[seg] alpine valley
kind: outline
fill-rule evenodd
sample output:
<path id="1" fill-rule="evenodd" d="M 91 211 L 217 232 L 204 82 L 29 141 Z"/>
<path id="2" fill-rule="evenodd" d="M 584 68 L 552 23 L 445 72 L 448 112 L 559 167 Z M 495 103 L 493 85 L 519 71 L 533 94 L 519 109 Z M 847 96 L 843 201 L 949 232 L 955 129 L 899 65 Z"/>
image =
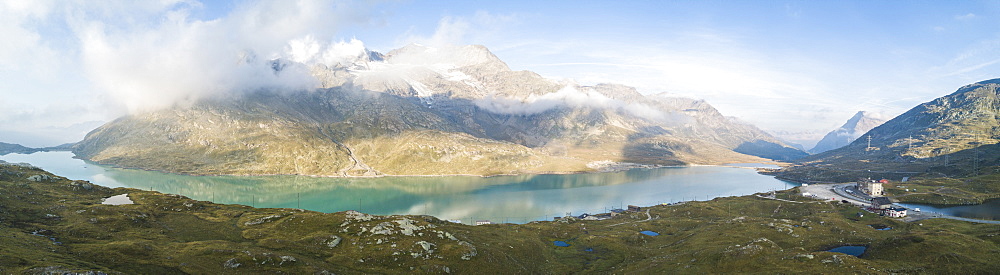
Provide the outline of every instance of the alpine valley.
<path id="1" fill-rule="evenodd" d="M 264 90 L 204 98 L 171 108 L 131 114 L 96 128 L 72 149 L 78 156 L 102 164 L 198 175 L 250 175 L 287 174 L 329 176 L 428 175 L 598 172 L 633 167 L 793 160 L 806 155 L 752 125 L 724 116 L 705 101 L 674 97 L 666 94 L 642 95 L 632 87 L 610 84 L 583 86 L 567 81 L 550 80 L 530 71 L 514 71 L 483 46 L 432 48 L 414 44 L 382 54 L 365 49 L 334 62 L 309 64 L 280 59 L 262 61 L 250 55 L 243 62 L 267 62 L 276 74 L 306 70 L 317 79 L 318 88 L 306 91 Z"/>
<path id="2" fill-rule="evenodd" d="M 987 200 L 1000 197 L 1000 118 L 1000 79 L 991 79 L 963 86 L 953 93 L 919 105 L 900 115 L 872 129 L 853 142 L 843 147 L 817 154 L 798 160 L 798 164 L 769 173 L 778 177 L 803 182 L 849 182 L 862 178 L 881 178 L 899 181 L 901 187 L 890 187 L 887 192 L 899 201 L 938 204 L 980 204 Z M 912 191 L 918 187 L 926 191 Z"/>

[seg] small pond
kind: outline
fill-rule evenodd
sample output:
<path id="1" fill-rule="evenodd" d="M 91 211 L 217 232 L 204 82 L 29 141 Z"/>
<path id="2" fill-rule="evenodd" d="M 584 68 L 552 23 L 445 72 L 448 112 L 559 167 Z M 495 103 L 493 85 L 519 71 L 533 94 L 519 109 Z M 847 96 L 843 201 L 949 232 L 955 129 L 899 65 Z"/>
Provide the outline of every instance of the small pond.
<path id="1" fill-rule="evenodd" d="M 102 204 L 107 205 L 124 205 L 133 204 L 133 202 L 128 196 L 128 194 L 120 194 L 122 195 L 118 195 L 107 198 L 102 202 Z"/>
<path id="2" fill-rule="evenodd" d="M 553 241 L 554 245 L 560 247 L 568 247 L 571 245 L 563 241 Z"/>
<path id="3" fill-rule="evenodd" d="M 857 257 L 859 257 L 866 252 L 867 247 L 863 246 L 842 246 L 827 250 L 830 252 L 834 252 L 841 253 Z"/>
<path id="4" fill-rule="evenodd" d="M 891 230 L 892 228 L 886 225 L 878 224 L 873 224 L 869 226 L 876 230 L 885 231 Z"/>
<path id="5" fill-rule="evenodd" d="M 642 231 L 639 233 L 649 236 L 656 236 L 660 235 L 659 233 L 652 231 L 645 230 L 647 231 Z"/>

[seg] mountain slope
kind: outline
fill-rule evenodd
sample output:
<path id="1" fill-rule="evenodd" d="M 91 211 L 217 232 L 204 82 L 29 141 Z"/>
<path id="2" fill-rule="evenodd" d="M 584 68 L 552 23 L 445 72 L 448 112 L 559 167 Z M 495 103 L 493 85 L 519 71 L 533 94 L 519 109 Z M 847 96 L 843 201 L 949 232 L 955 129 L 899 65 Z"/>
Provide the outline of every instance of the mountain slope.
<path id="1" fill-rule="evenodd" d="M 441 169 L 440 173 L 459 174 L 440 165 L 418 166 L 423 159 L 449 157 L 449 152 L 471 152 L 471 147 L 486 146 L 495 151 L 491 158 L 509 160 L 504 164 L 483 161 L 478 164 L 490 164 L 477 168 L 457 166 L 453 169 L 469 168 L 471 174 L 491 174 L 518 170 L 504 166 L 517 166 L 519 161 L 532 162 L 532 157 L 526 148 L 512 144 L 501 144 L 453 132 L 454 126 L 437 115 L 419 110 L 421 106 L 391 95 L 348 92 L 339 89 L 287 95 L 261 93 L 234 99 L 206 101 L 189 108 L 180 108 L 124 117 L 96 129 L 75 148 L 78 155 L 98 162 L 123 166 L 195 174 L 289 174 L 343 176 L 372 176 L 381 174 L 380 169 L 392 174 L 422 174 L 423 169 Z M 401 169 L 404 163 L 372 169 L 366 162 L 382 163 L 391 162 L 393 154 L 406 155 L 420 170 Z M 407 144 L 421 143 L 413 139 L 422 136 L 437 136 L 437 142 L 411 148 Z M 385 146 L 386 154 L 373 157 L 370 152 L 372 146 Z"/>
<path id="2" fill-rule="evenodd" d="M 587 86 L 551 81 L 529 71 L 512 71 L 482 45 L 441 49 L 412 45 L 382 55 L 366 51 L 351 59 L 350 64 L 313 64 L 311 70 L 325 87 L 303 92 L 270 91 L 201 100 L 194 105 L 126 116 L 96 129 L 74 148 L 79 156 L 105 164 L 192 174 L 291 174 L 341 176 L 540 173 L 593 171 L 618 162 L 658 165 L 681 165 L 692 163 L 760 162 L 765 160 L 746 153 L 785 159 L 774 151 L 794 150 L 754 126 L 724 117 L 704 101 L 662 96 L 645 96 L 626 86 L 606 84 Z M 739 151 L 748 145 L 753 150 Z"/>
<path id="3" fill-rule="evenodd" d="M 885 122 L 882 118 L 869 112 L 859 111 L 842 126 L 825 135 L 823 139 L 818 142 L 809 152 L 816 154 L 846 146 L 868 131 Z"/>
<path id="4" fill-rule="evenodd" d="M 1000 144 L 1000 79 L 992 79 L 964 86 L 953 93 L 915 107 L 903 114 L 871 130 L 847 146 L 808 157 L 802 160 L 804 166 L 785 169 L 784 175 L 791 178 L 819 180 L 851 181 L 859 176 L 898 179 L 903 177 L 920 175 L 960 177 L 994 173 L 1000 172 Z M 867 147 L 870 136 L 872 147 Z"/>

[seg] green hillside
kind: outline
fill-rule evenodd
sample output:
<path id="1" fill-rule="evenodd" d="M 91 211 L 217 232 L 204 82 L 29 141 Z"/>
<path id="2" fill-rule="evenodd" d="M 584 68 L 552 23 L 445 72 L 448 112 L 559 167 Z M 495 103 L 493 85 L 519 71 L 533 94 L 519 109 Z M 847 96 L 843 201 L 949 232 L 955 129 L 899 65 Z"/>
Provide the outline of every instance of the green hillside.
<path id="1" fill-rule="evenodd" d="M 526 273 L 947 273 L 982 274 L 1000 270 L 1000 226 L 937 219 L 908 223 L 871 215 L 857 216 L 859 209 L 837 203 L 814 201 L 779 191 L 778 197 L 792 202 L 765 199 L 753 196 L 725 198 L 667 206 L 657 206 L 602 221 L 565 220 L 554 222 L 473 226 L 451 223 L 427 216 L 372 216 L 352 211 L 327 214 L 293 209 L 259 209 L 237 205 L 220 205 L 179 196 L 125 188 L 109 189 L 81 181 L 71 181 L 34 168 L 0 164 L 0 253 L 0 273 L 65 273 L 69 272 L 242 274 L 251 273 Z M 823 250 L 846 244 L 868 246 L 861 258 Z M 125 193 L 135 204 L 125 205 L 103 205 L 101 199 Z M 643 229 L 658 232 L 659 237 L 640 234 Z M 892 227 L 886 231 L 874 230 L 870 225 Z M 565 241 L 569 247 L 555 247 L 553 241 Z"/>

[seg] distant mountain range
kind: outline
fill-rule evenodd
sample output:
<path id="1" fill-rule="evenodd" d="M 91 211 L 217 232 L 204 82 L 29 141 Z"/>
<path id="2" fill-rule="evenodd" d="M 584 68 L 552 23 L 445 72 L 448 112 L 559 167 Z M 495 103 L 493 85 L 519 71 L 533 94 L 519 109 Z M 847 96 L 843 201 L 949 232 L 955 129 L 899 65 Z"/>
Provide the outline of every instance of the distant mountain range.
<path id="1" fill-rule="evenodd" d="M 12 153 L 27 154 L 32 153 L 38 150 L 34 148 L 30 148 L 17 144 L 6 143 L 0 142 L 0 155 L 3 155 Z"/>
<path id="2" fill-rule="evenodd" d="M 27 147 L 17 144 L 8 143 L 0 142 L 0 155 L 4 155 L 13 153 L 20 154 L 29 154 L 42 151 L 67 151 L 72 149 L 73 143 L 64 144 L 56 146 L 40 148 L 35 148 Z"/>
<path id="3" fill-rule="evenodd" d="M 781 173 L 785 177 L 804 180 L 851 181 L 860 176 L 899 179 L 910 176 L 921 175 L 959 177 L 1000 173 L 1000 88 L 1000 79 L 992 79 L 964 86 L 951 94 L 917 106 L 871 130 L 846 146 L 801 159 L 802 166 L 787 168 Z"/>
<path id="4" fill-rule="evenodd" d="M 412 45 L 383 54 L 365 50 L 334 64 L 303 64 L 284 60 L 252 61 L 247 62 L 270 62 L 277 75 L 287 68 L 306 66 L 323 86 L 313 91 L 262 91 L 235 96 L 204 99 L 192 105 L 125 116 L 95 129 L 73 148 L 77 155 L 103 164 L 194 174 L 287 174 L 343 176 L 548 173 L 603 171 L 639 165 L 675 165 L 788 160 L 807 156 L 754 126 L 723 115 L 705 101 L 661 95 L 642 95 L 632 87 L 610 84 L 586 86 L 546 79 L 533 72 L 513 70 L 483 46 L 436 48 Z"/>
<path id="5" fill-rule="evenodd" d="M 887 121 L 879 115 L 869 112 L 859 111 L 842 126 L 825 135 L 823 139 L 818 142 L 809 152 L 816 154 L 846 146 L 868 131 Z"/>

